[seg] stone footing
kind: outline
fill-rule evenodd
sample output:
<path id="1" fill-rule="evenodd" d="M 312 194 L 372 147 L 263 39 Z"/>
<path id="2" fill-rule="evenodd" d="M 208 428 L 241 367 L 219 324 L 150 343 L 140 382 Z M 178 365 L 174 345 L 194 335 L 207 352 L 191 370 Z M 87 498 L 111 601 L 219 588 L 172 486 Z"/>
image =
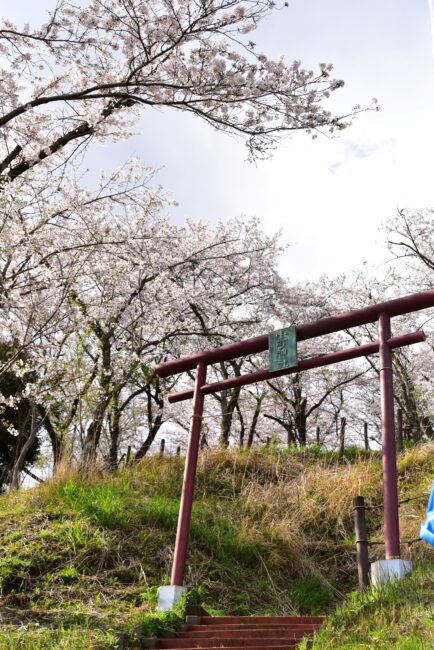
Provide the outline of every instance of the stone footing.
<path id="1" fill-rule="evenodd" d="M 380 586 L 392 581 L 400 580 L 407 574 L 411 572 L 412 568 L 412 563 L 409 561 L 398 559 L 386 559 L 373 562 L 371 565 L 371 582 L 374 587 Z"/>
<path id="2" fill-rule="evenodd" d="M 174 606 L 187 591 L 187 588 L 182 586 L 161 586 L 158 590 L 158 596 L 157 611 L 166 611 L 172 609 Z"/>

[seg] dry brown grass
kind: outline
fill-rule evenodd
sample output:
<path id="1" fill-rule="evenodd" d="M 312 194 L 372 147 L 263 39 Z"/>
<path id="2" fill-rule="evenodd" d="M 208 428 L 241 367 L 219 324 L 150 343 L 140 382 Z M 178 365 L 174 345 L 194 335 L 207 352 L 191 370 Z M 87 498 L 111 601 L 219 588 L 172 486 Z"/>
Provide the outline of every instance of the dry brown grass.
<path id="1" fill-rule="evenodd" d="M 367 512 L 370 540 L 383 542 L 382 519 L 382 478 L 381 459 L 378 454 L 370 457 L 357 456 L 345 461 L 334 456 L 316 460 L 306 455 L 273 452 L 265 453 L 238 454 L 214 450 L 201 458 L 201 471 L 223 476 L 230 482 L 242 508 L 242 516 L 237 522 L 240 539 L 259 543 L 267 550 L 267 568 L 272 573 L 282 571 L 287 575 L 293 574 L 303 575 L 320 574 L 332 582 L 346 582 L 348 586 L 354 580 L 355 566 L 352 502 L 354 496 L 363 495 L 367 504 L 381 506 Z M 400 500 L 429 491 L 434 463 L 434 442 L 405 451 L 398 459 Z M 401 540 L 417 540 L 427 499 L 403 504 L 400 510 Z M 402 555 L 417 561 L 432 559 L 432 550 L 426 544 L 416 543 L 412 545 L 403 544 Z M 384 546 L 376 545 L 371 548 L 372 560 L 384 556 Z"/>

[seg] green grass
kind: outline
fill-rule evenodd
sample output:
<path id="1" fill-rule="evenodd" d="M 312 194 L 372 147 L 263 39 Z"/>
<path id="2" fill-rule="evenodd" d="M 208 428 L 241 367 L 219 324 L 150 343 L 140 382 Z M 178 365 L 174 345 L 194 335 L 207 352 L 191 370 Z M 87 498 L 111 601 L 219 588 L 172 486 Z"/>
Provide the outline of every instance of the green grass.
<path id="1" fill-rule="evenodd" d="M 155 457 L 144 460 L 139 466 L 113 474 L 82 478 L 71 473 L 55 477 L 51 482 L 31 490 L 0 496 L 0 624 L 0 648 L 74 648 L 99 649 L 116 647 L 116 632 L 139 627 L 150 635 L 171 629 L 180 622 L 181 612 L 155 615 L 157 586 L 168 583 L 176 527 L 183 468 L 183 460 Z M 311 614 L 332 612 L 356 586 L 355 554 L 351 503 L 353 496 L 361 492 L 371 504 L 381 503 L 381 463 L 378 455 L 352 450 L 343 458 L 317 449 L 288 451 L 272 448 L 255 452 L 215 452 L 201 456 L 198 469 L 186 579 L 194 595 L 213 614 Z M 428 490 L 432 480 L 434 444 L 406 451 L 399 459 L 400 498 Z M 416 538 L 426 502 L 409 502 L 400 511 L 403 538 Z M 405 550 L 405 556 L 422 565 L 433 560 L 433 552 L 421 543 Z M 369 511 L 369 534 L 372 539 L 382 540 L 381 510 Z M 349 606 L 368 613 L 369 607 L 353 596 Z M 414 616 L 423 631 L 427 624 L 421 613 Z M 373 559 L 382 555 L 382 547 L 373 547 Z M 350 619 L 356 627 L 360 618 Z"/>
<path id="2" fill-rule="evenodd" d="M 119 648 L 117 636 L 111 631 L 103 631 L 82 626 L 65 626 L 61 624 L 57 626 L 43 626 L 33 623 L 17 626 L 12 632 L 10 628 L 0 632 L 0 650 L 46 650 L 50 649 L 73 650 L 87 650 L 91 648 L 103 648 L 107 650 Z"/>
<path id="3" fill-rule="evenodd" d="M 328 609 L 330 602 L 334 599 L 329 585 L 317 575 L 313 575 L 303 578 L 299 578 L 294 581 L 291 588 L 291 597 L 294 604 L 301 615 L 320 615 Z"/>
<path id="4" fill-rule="evenodd" d="M 350 594 L 345 603 L 332 614 L 324 628 L 315 637 L 312 650 L 352 650 L 358 648 L 366 648 L 382 650 L 386 648 L 404 650 L 431 650 L 434 646 L 434 577 L 433 564 L 419 567 L 402 581 L 389 584 L 379 589 L 369 589 L 364 593 L 354 592 Z M 307 648 L 306 644 L 302 647 Z"/>

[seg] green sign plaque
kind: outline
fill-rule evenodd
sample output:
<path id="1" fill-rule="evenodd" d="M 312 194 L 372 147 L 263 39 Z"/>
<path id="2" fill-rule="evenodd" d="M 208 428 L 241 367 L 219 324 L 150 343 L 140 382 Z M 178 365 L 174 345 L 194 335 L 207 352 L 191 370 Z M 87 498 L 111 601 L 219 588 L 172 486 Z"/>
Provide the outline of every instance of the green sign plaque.
<path id="1" fill-rule="evenodd" d="M 269 334 L 269 371 L 274 372 L 298 366 L 297 353 L 296 327 L 288 327 L 274 331 Z"/>

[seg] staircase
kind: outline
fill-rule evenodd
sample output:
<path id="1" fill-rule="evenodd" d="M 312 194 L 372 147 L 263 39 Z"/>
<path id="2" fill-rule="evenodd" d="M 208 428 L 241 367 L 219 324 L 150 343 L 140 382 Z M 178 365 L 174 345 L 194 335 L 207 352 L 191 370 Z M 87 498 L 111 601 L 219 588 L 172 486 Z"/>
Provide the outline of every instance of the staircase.
<path id="1" fill-rule="evenodd" d="M 247 617 L 219 616 L 187 616 L 186 621 L 181 630 L 172 638 L 160 638 L 156 647 L 167 650 L 205 648 L 210 649 L 231 648 L 231 650 L 263 650 L 268 647 L 277 650 L 289 650 L 296 647 L 303 637 L 310 635 L 323 624 L 324 617 L 318 616 L 292 616 L 270 617 L 251 616 Z"/>

